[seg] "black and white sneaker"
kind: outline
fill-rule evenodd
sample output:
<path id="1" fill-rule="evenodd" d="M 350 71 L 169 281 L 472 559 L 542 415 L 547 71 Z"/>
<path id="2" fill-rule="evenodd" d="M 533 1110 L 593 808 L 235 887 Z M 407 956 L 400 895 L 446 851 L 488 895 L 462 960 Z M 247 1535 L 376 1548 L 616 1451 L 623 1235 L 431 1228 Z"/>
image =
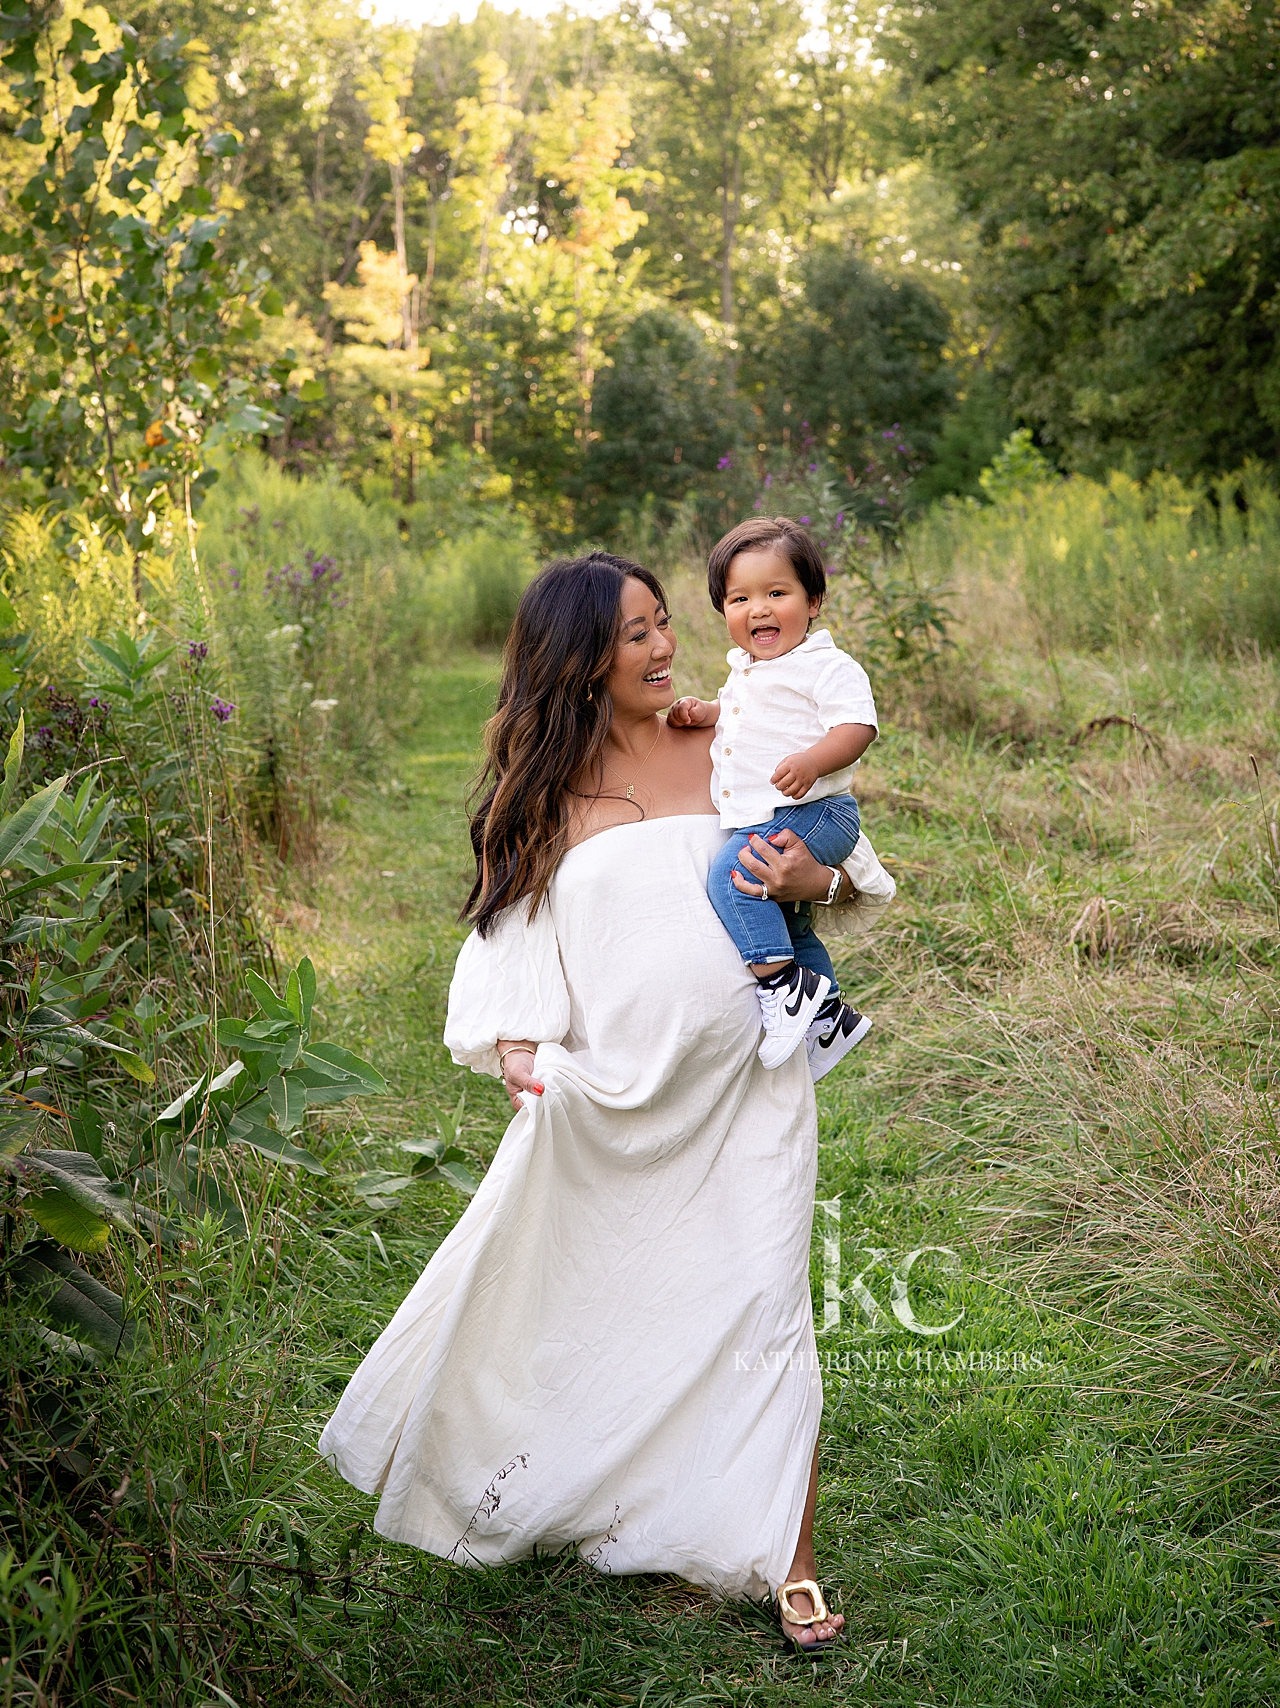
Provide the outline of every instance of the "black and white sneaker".
<path id="1" fill-rule="evenodd" d="M 841 1001 L 837 995 L 823 1003 L 807 1030 L 805 1041 L 811 1076 L 815 1084 L 827 1073 L 866 1036 L 871 1028 L 872 1021 Z"/>
<path id="2" fill-rule="evenodd" d="M 831 981 L 825 976 L 794 963 L 781 974 L 775 975 L 779 982 L 762 983 L 758 992 L 765 1035 L 758 1052 L 762 1064 L 767 1068 L 775 1068 L 787 1061 L 803 1041 L 810 1026 L 831 988 Z"/>

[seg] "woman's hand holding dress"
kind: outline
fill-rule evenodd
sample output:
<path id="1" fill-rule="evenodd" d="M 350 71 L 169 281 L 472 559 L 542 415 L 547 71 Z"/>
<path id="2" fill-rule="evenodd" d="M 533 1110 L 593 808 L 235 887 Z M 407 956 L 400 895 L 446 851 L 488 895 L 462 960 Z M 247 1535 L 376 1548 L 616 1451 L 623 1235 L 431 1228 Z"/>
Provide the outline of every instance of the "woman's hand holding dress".
<path id="1" fill-rule="evenodd" d="M 522 1093 L 527 1091 L 539 1096 L 544 1092 L 544 1085 L 534 1077 L 534 1061 L 537 1045 L 530 1041 L 517 1042 L 499 1039 L 496 1046 L 502 1072 L 503 1084 L 514 1111 L 519 1112 L 522 1106 L 519 1100 Z"/>

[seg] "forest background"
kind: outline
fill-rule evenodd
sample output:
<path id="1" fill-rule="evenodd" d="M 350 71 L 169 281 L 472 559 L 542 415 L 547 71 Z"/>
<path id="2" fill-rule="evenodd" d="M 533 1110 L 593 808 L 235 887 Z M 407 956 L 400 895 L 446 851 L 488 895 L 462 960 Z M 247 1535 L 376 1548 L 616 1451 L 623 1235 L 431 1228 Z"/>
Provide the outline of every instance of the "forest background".
<path id="1" fill-rule="evenodd" d="M 261 404 L 287 407 L 261 443 L 285 470 L 328 474 L 410 511 L 453 457 L 467 455 L 544 541 L 603 537 L 648 501 L 660 521 L 691 499 L 717 519 L 749 501 L 770 464 L 803 448 L 865 478 L 868 451 L 912 475 L 915 501 L 977 490 L 976 476 L 1013 425 L 1023 425 L 1062 470 L 1215 474 L 1274 455 L 1280 408 L 1276 315 L 1274 15 L 1271 6 L 1020 4 L 792 8 L 767 0 L 616 9 L 597 19 L 559 12 L 537 21 L 482 6 L 474 19 L 415 30 L 370 21 L 345 0 L 254 6 L 148 0 L 128 13 L 144 44 L 179 30 L 199 42 L 198 126 L 236 137 L 208 177 L 222 255 L 270 277 L 270 315 L 238 365 L 276 363 Z M 35 351 L 11 341 L 1 383 L 10 424 L 59 390 Z M 15 189 L 31 149 L 8 143 L 8 174 Z"/>
<path id="2" fill-rule="evenodd" d="M 0 4 L 0 1334 L 4 1344 L 0 1703 L 618 1702 L 808 1701 L 813 1680 L 784 1667 L 765 1611 L 717 1606 L 676 1580 L 605 1581 L 570 1556 L 471 1575 L 374 1537 L 369 1504 L 315 1462 L 314 1439 L 335 1395 L 475 1189 L 508 1117 L 499 1088 L 458 1072 L 438 1042 L 469 860 L 464 810 L 514 603 L 541 558 L 599 543 L 661 571 L 677 623 L 681 687 L 715 692 L 726 642 L 699 580 L 707 540 L 758 509 L 810 523 L 832 571 L 824 622 L 869 665 L 885 723 L 858 790 L 900 894 L 890 924 L 837 955 L 876 1032 L 819 1090 L 820 1193 L 879 1266 L 829 1326 L 819 1547 L 850 1623 L 828 1677 L 834 1700 L 1273 1703 L 1280 1691 L 1274 1570 L 1280 1178 L 1275 1119 L 1279 574 L 1275 6 L 978 2 L 791 9 L 763 0 L 395 25 L 346 4 Z M 946 1381 L 883 1308 L 901 1253 L 961 1251 L 910 1276 Z M 883 1351 L 914 1374 L 862 1380 Z"/>

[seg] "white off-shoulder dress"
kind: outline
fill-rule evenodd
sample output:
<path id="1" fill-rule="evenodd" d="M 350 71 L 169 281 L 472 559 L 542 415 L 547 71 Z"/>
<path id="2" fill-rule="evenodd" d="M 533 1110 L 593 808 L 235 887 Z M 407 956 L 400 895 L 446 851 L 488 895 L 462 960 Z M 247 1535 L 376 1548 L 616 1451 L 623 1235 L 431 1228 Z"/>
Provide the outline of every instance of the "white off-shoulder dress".
<path id="1" fill-rule="evenodd" d="M 803 1049 L 776 1071 L 758 1063 L 759 1011 L 753 982 L 705 896 L 708 865 L 725 838 L 712 815 L 651 819 L 602 832 L 566 854 L 542 909 L 513 908 L 486 940 L 473 934 L 462 947 L 451 988 L 445 1040 L 456 1062 L 496 1075 L 498 1038 L 534 1039 L 544 1096 L 525 1095 L 473 1200 L 354 1375 L 320 1440 L 321 1451 L 352 1485 L 381 1497 L 375 1526 L 382 1535 L 476 1566 L 572 1548 L 609 1573 L 674 1572 L 725 1597 L 761 1596 L 784 1582 L 797 1543 L 822 1400 L 807 1276 L 816 1164 L 815 1100 Z"/>

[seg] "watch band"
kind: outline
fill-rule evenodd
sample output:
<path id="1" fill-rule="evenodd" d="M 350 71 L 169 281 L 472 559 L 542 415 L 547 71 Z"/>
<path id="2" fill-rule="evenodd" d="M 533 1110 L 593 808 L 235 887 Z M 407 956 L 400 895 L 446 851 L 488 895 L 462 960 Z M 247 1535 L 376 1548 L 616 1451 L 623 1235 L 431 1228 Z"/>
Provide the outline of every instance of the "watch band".
<path id="1" fill-rule="evenodd" d="M 817 904 L 829 906 L 833 904 L 838 893 L 844 873 L 842 868 L 832 867 L 832 882 L 825 898 L 816 898 Z"/>

